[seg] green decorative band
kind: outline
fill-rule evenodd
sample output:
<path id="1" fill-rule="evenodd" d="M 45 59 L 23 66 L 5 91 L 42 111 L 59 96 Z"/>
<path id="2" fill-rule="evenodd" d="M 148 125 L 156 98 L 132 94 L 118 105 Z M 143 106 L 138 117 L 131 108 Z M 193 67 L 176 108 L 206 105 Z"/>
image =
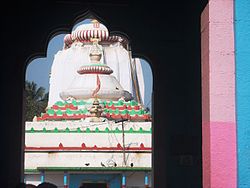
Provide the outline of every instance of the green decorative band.
<path id="1" fill-rule="evenodd" d="M 90 113 L 86 107 L 86 105 L 92 105 L 92 101 L 86 100 L 88 101 L 80 100 L 72 100 L 71 102 L 63 101 L 59 101 L 55 103 L 56 104 L 47 109 L 45 113 L 41 113 L 41 115 L 37 117 L 37 121 L 42 121 L 47 120 L 51 121 L 66 120 L 66 119 L 71 120 L 75 120 L 84 119 L 88 117 L 90 117 Z M 100 100 L 99 102 L 103 107 L 103 111 L 102 116 L 107 118 L 108 119 L 115 119 L 124 118 L 128 119 L 132 121 L 150 121 L 151 117 L 150 113 L 134 100 L 127 102 L 122 100 L 114 101 L 110 101 Z"/>
<path id="2" fill-rule="evenodd" d="M 133 100 L 126 102 L 121 100 L 117 101 L 110 101 L 100 100 L 100 104 L 111 106 L 113 105 L 116 106 L 128 105 L 129 106 L 134 106 L 138 105 L 138 102 L 137 102 Z M 54 104 L 61 107 L 72 104 L 75 106 L 81 105 L 92 104 L 91 102 L 88 102 L 84 100 L 72 100 L 70 104 L 70 102 L 62 101 L 58 101 Z"/>
<path id="3" fill-rule="evenodd" d="M 83 130 L 80 128 L 79 127 L 75 129 L 69 129 L 68 127 L 65 129 L 60 129 L 56 128 L 52 130 L 48 130 L 45 128 L 44 128 L 41 130 L 35 130 L 33 127 L 29 130 L 24 131 L 27 133 L 123 133 L 122 130 L 121 130 L 117 128 L 115 130 L 111 130 L 107 127 L 103 130 L 99 130 L 99 127 L 95 128 L 95 130 L 91 130 L 88 128 L 87 128 L 84 130 Z M 124 133 L 134 133 L 139 134 L 137 133 L 146 134 L 151 134 L 152 132 L 152 128 L 149 129 L 151 130 L 145 130 L 141 127 L 140 126 L 139 130 L 135 130 L 131 127 L 129 130 L 125 130 Z"/>
<path id="4" fill-rule="evenodd" d="M 89 114 L 88 110 L 85 108 L 86 109 L 73 110 L 67 109 L 63 110 L 59 109 L 58 110 L 52 109 L 48 109 L 47 112 L 48 115 L 53 116 L 54 114 L 59 115 L 63 115 L 65 112 L 68 115 L 73 115 L 86 114 L 84 115 Z M 126 110 L 128 109 L 123 110 L 115 109 L 109 109 L 105 108 L 103 112 L 106 113 L 114 114 L 116 115 L 120 114 L 125 115 L 125 114 L 134 115 L 140 115 L 149 114 L 149 113 L 142 109 L 137 110 L 131 109 L 133 110 Z M 41 114 L 42 115 L 45 113 Z"/>

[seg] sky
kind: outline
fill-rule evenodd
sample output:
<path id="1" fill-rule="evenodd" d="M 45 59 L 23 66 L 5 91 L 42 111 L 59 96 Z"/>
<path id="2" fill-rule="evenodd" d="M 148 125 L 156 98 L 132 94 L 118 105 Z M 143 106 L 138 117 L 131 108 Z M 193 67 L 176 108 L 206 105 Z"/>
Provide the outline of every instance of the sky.
<path id="1" fill-rule="evenodd" d="M 47 56 L 43 58 L 37 58 L 30 62 L 26 70 L 26 80 L 30 81 L 34 81 L 38 86 L 39 87 L 44 87 L 48 93 L 49 89 L 49 75 L 50 71 L 54 58 L 54 56 L 58 51 L 63 49 L 63 42 L 64 36 L 67 34 L 59 34 L 50 40 L 47 50 Z M 150 110 L 151 108 L 152 103 L 151 105 L 152 83 L 152 71 L 150 66 L 147 61 L 141 59 L 144 78 L 145 80 L 145 104 L 144 102 L 145 107 L 149 107 Z M 82 22 L 80 22 L 74 26 L 72 30 L 73 30 L 79 25 L 83 23 L 88 23 L 89 21 L 90 20 L 86 20 Z"/>

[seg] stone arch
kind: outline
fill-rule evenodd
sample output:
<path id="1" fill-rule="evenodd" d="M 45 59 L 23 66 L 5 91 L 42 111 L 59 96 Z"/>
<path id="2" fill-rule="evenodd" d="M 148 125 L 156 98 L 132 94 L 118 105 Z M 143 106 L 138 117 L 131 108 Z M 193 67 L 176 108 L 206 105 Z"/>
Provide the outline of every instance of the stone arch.
<path id="1" fill-rule="evenodd" d="M 178 185 L 189 185 L 192 187 L 199 186 L 201 182 L 201 159 L 197 158 L 197 166 L 193 167 L 183 167 L 176 165 L 176 160 L 172 146 L 178 151 L 183 152 L 183 148 L 177 147 L 175 139 L 170 139 L 171 135 L 174 136 L 178 131 L 182 133 L 189 134 L 187 127 L 196 130 L 192 133 L 199 136 L 194 138 L 196 145 L 193 146 L 197 152 L 197 156 L 200 156 L 200 147 L 201 141 L 199 137 L 200 133 L 199 96 L 199 65 L 199 30 L 199 19 L 201 11 L 206 3 L 206 1 L 199 2 L 195 0 L 182 3 L 168 2 L 166 6 L 159 6 L 158 2 L 154 1 L 149 3 L 145 2 L 142 7 L 137 1 L 130 4 L 127 0 L 120 2 L 115 1 L 106 5 L 97 1 L 93 3 L 88 2 L 84 3 L 76 2 L 72 3 L 61 1 L 55 4 L 37 3 L 30 3 L 29 6 L 24 6 L 19 10 L 19 6 L 15 6 L 17 11 L 10 10 L 3 14 L 3 18 L 7 17 L 10 18 L 15 17 L 16 22 L 14 27 L 10 19 L 4 20 L 3 24 L 6 26 L 1 31 L 5 37 L 8 32 L 8 37 L 2 39 L 3 44 L 8 44 L 11 42 L 16 45 L 14 50 L 8 45 L 3 49 L 3 65 L 5 68 L 1 75 L 4 82 L 3 86 L 9 92 L 1 92 L 2 99 L 12 98 L 5 107 L 5 111 L 3 116 L 4 120 L 10 126 L 5 126 L 2 131 L 2 142 L 6 143 L 4 146 L 6 150 L 2 156 L 5 159 L 2 168 L 4 171 L 3 176 L 5 180 L 4 187 L 14 187 L 20 180 L 22 165 L 21 158 L 15 157 L 22 155 L 21 140 L 24 124 L 22 123 L 22 104 L 25 63 L 30 54 L 42 55 L 47 46 L 46 42 L 47 36 L 54 28 L 69 28 L 77 13 L 82 12 L 83 9 L 89 9 L 94 10 L 106 20 L 110 20 L 111 26 L 106 25 L 112 30 L 118 30 L 123 31 L 128 34 L 133 42 L 132 48 L 136 54 L 147 54 L 153 66 L 154 76 L 154 105 L 156 110 L 154 114 L 155 123 L 158 127 L 154 132 L 157 136 L 154 141 L 156 148 L 154 155 L 155 173 L 154 183 L 160 187 L 164 187 Z M 149 39 L 145 41 L 144 35 L 148 36 L 152 35 L 157 36 L 157 40 Z M 191 84 L 187 87 L 182 88 L 176 87 L 181 84 L 185 86 L 190 81 Z M 20 35 L 16 35 L 16 27 L 25 29 L 18 30 Z M 193 116 L 191 112 L 198 112 L 198 116 Z M 160 27 L 160 30 L 149 30 L 156 27 Z M 180 99 L 187 99 L 185 103 L 181 103 Z M 9 112 L 13 113 L 13 118 L 9 118 Z M 15 69 L 15 76 L 13 76 L 13 66 Z M 14 7 L 10 4 L 6 9 Z M 189 93 L 189 89 L 197 92 Z M 185 120 L 185 123 L 180 122 L 181 119 Z M 194 174 L 197 178 L 190 178 Z M 122 27 L 119 22 L 125 23 Z M 167 25 L 161 24 L 167 21 Z M 187 67 L 187 61 L 191 63 Z M 188 72 L 196 74 L 186 74 Z M 174 80 L 174 85 L 170 83 Z M 194 102 L 198 104 L 190 105 Z M 187 168 L 191 171 L 185 171 Z M 9 78 L 7 82 L 5 78 Z"/>

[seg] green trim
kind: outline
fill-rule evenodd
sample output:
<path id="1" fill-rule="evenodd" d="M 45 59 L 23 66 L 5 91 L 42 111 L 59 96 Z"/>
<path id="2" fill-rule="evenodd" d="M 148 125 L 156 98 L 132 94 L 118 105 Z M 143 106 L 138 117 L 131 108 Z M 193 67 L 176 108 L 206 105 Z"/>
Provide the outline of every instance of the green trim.
<path id="1" fill-rule="evenodd" d="M 123 110 L 121 110 L 117 109 L 119 108 L 113 109 L 104 108 L 104 113 L 108 113 L 117 115 L 119 114 L 124 115 L 128 114 L 133 116 L 134 115 L 148 115 L 150 114 L 143 109 L 135 110 L 134 109 L 130 110 L 127 109 Z M 53 116 L 55 114 L 59 116 L 65 114 L 69 115 L 67 116 L 74 115 L 78 115 L 85 114 L 83 115 L 89 114 L 88 110 L 86 109 L 72 110 L 67 108 L 66 110 L 62 110 L 60 109 L 56 110 L 50 109 L 47 110 L 47 114 L 50 116 Z"/>
<path id="2" fill-rule="evenodd" d="M 135 106 L 140 105 L 135 100 L 127 101 L 128 102 L 120 100 L 116 101 L 111 101 L 101 100 L 100 98 L 100 104 L 107 105 L 110 107 L 110 106 L 114 105 L 116 107 L 120 107 L 124 105 L 131 106 Z M 87 100 L 72 100 L 72 102 L 62 101 L 58 101 L 54 104 L 57 106 L 61 107 L 65 107 L 67 105 L 73 104 L 75 106 L 90 104 L 93 104 L 90 102 L 85 101 Z M 52 113 L 53 111 L 53 109 L 49 109 L 47 110 L 51 110 Z"/>
<path id="3" fill-rule="evenodd" d="M 44 170 L 45 171 L 150 171 L 153 169 L 149 167 L 37 167 L 37 169 L 33 169 L 34 171 L 35 172 Z M 26 168 L 25 171 L 26 173 Z M 29 170 L 31 170 L 30 168 Z"/>
<path id="4" fill-rule="evenodd" d="M 85 129 L 87 130 L 81 130 L 81 129 L 79 126 L 77 129 L 71 130 L 67 127 L 67 128 L 63 130 L 63 129 L 54 128 L 54 130 L 47 130 L 45 127 L 41 130 L 36 130 L 32 127 L 30 130 L 26 130 L 25 133 L 122 133 L 122 130 L 118 129 L 118 127 L 117 126 L 115 130 L 110 130 L 107 126 L 104 130 L 100 130 L 97 126 L 95 129 L 96 130 L 91 130 L 88 128 Z M 152 128 L 149 129 L 151 130 L 145 130 L 141 127 L 140 126 L 139 130 L 135 130 L 131 127 L 129 130 L 125 130 L 124 133 L 130 133 L 135 134 L 133 133 L 139 134 L 137 133 L 146 134 L 151 134 L 152 132 Z"/>
<path id="5" fill-rule="evenodd" d="M 72 100 L 71 102 L 63 101 L 57 101 L 53 106 L 48 109 L 47 109 L 45 113 L 41 113 L 39 121 L 43 121 L 43 115 L 47 114 L 46 115 L 50 121 L 62 121 L 76 115 L 90 115 L 90 113 L 86 107 L 85 105 L 92 105 L 92 102 L 84 100 Z M 150 113 L 148 112 L 134 100 L 128 101 L 126 102 L 122 100 L 114 101 L 112 101 L 100 100 L 100 105 L 101 103 L 104 107 L 104 116 L 105 114 L 116 115 L 128 115 L 134 117 L 132 116 L 138 115 L 139 117 L 150 116 Z M 126 108 L 123 108 L 125 104 Z M 70 108 L 73 106 L 75 108 Z M 66 117 L 63 116 L 66 115 Z M 55 107 L 57 106 L 58 108 Z M 53 117 L 56 116 L 55 118 Z M 76 118 L 77 119 L 80 117 Z"/>
<path id="6" fill-rule="evenodd" d="M 25 169 L 24 172 L 27 173 L 38 173 L 41 172 L 37 169 Z"/>

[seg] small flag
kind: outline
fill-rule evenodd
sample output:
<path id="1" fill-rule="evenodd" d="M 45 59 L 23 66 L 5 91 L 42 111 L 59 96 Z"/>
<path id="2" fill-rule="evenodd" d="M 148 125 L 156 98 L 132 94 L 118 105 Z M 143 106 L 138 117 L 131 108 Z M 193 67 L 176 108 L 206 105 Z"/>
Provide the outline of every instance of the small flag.
<path id="1" fill-rule="evenodd" d="M 92 94 L 92 97 L 96 97 L 96 95 L 100 89 L 101 84 L 100 81 L 99 75 L 97 73 L 97 85 L 95 89 Z"/>

